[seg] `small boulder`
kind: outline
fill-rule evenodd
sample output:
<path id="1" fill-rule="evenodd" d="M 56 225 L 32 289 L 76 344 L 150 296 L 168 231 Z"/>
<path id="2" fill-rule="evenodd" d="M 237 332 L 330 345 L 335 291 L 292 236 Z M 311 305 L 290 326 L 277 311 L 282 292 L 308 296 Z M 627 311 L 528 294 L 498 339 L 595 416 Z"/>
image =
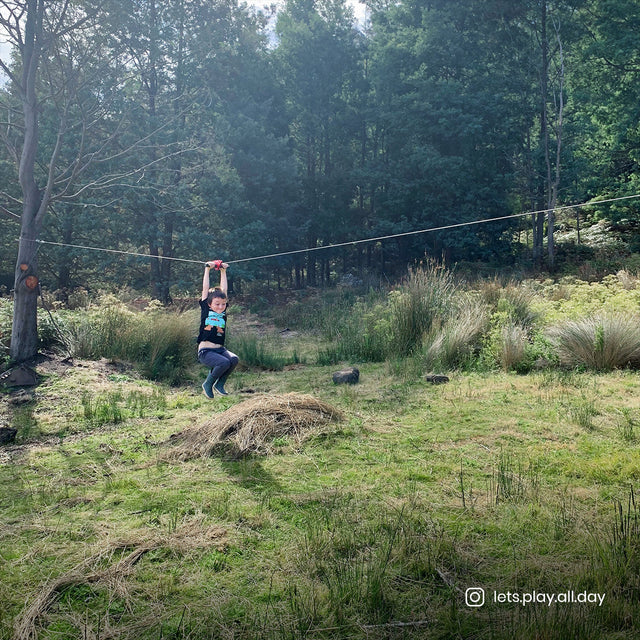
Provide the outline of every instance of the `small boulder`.
<path id="1" fill-rule="evenodd" d="M 339 371 L 333 373 L 333 380 L 334 384 L 355 384 L 359 382 L 359 370 L 354 367 L 350 367 L 350 368 Z"/>
<path id="2" fill-rule="evenodd" d="M 15 440 L 17 433 L 17 429 L 8 427 L 0 427 L 0 445 L 11 444 Z"/>
<path id="3" fill-rule="evenodd" d="M 25 365 L 18 365 L 2 374 L 0 377 L 0 384 L 10 387 L 18 387 L 33 386 L 38 383 L 38 377 L 35 371 Z"/>
<path id="4" fill-rule="evenodd" d="M 445 376 L 447 375 L 430 374 L 425 377 L 426 381 L 432 384 L 443 384 L 449 382 L 449 377 Z"/>

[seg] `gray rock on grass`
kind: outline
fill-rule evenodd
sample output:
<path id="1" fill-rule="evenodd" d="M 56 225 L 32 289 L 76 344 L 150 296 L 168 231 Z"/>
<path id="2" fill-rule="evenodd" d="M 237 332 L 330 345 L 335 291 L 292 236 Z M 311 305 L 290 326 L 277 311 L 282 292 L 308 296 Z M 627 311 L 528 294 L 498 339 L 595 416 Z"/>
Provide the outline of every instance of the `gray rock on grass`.
<path id="1" fill-rule="evenodd" d="M 359 371 L 356 367 L 351 367 L 333 373 L 333 380 L 334 384 L 357 384 L 359 381 Z"/>

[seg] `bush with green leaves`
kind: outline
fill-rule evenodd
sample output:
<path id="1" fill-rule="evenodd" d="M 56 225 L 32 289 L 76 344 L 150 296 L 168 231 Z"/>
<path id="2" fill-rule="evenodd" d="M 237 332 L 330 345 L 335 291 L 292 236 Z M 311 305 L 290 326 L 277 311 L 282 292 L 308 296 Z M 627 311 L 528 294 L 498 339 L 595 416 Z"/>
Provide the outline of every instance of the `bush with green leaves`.
<path id="1" fill-rule="evenodd" d="M 584 317 L 600 313 L 636 313 L 640 307 L 640 281 L 624 270 L 614 275 L 608 275 L 598 282 L 587 282 L 571 277 L 565 277 L 557 281 L 548 280 L 541 283 L 529 283 L 531 289 L 535 288 L 535 299 L 533 306 L 549 324 L 561 322 L 567 319 L 578 320 Z"/>
<path id="2" fill-rule="evenodd" d="M 610 313 L 602 313 L 564 322 L 550 328 L 548 332 L 549 338 L 556 349 L 561 363 L 566 366 L 575 367 L 580 366 L 599 371 L 608 371 L 629 366 L 637 367 L 640 363 L 640 317 L 634 314 Z"/>

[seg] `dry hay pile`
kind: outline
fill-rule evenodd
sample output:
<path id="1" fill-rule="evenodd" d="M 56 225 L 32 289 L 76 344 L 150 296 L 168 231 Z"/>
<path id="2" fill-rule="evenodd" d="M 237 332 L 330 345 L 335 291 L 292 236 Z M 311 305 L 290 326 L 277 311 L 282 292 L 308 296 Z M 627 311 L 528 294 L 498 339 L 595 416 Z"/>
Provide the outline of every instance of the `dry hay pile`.
<path id="1" fill-rule="evenodd" d="M 49 610 L 68 588 L 80 585 L 97 585 L 128 602 L 131 599 L 126 579 L 134 572 L 134 567 L 145 554 L 156 549 L 164 548 L 176 553 L 185 553 L 193 549 L 215 548 L 222 551 L 227 545 L 227 530 L 216 525 L 207 525 L 200 519 L 186 519 L 172 534 L 162 535 L 156 532 L 143 530 L 125 539 L 110 543 L 105 543 L 101 549 L 68 572 L 44 584 L 14 622 L 14 633 L 13 640 L 37 640 L 42 627 L 41 625 Z M 83 637 L 110 637 L 108 633 L 104 635 L 92 633 L 87 629 L 87 621 L 83 619 L 84 631 Z"/>
<path id="2" fill-rule="evenodd" d="M 298 445 L 318 427 L 332 421 L 340 420 L 343 416 L 333 407 L 308 395 L 291 393 L 281 396 L 261 395 L 233 406 L 197 428 L 188 430 L 175 435 L 171 440 L 178 445 L 172 456 L 182 460 L 209 456 L 218 451 L 223 451 L 232 455 L 241 456 L 251 452 L 264 454 L 271 450 L 273 440 L 282 437 L 292 438 Z"/>

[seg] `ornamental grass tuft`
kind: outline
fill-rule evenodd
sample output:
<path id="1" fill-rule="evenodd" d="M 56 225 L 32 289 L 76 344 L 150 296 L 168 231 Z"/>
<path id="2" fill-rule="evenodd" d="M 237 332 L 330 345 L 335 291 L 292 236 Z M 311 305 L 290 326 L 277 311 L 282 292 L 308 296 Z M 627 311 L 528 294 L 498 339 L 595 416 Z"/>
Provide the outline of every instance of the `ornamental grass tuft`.
<path id="1" fill-rule="evenodd" d="M 640 324 L 637 315 L 613 313 L 606 313 L 565 322 L 550 329 L 549 336 L 558 353 L 562 365 L 573 367 L 581 366 L 598 371 L 608 371 L 640 364 Z"/>

